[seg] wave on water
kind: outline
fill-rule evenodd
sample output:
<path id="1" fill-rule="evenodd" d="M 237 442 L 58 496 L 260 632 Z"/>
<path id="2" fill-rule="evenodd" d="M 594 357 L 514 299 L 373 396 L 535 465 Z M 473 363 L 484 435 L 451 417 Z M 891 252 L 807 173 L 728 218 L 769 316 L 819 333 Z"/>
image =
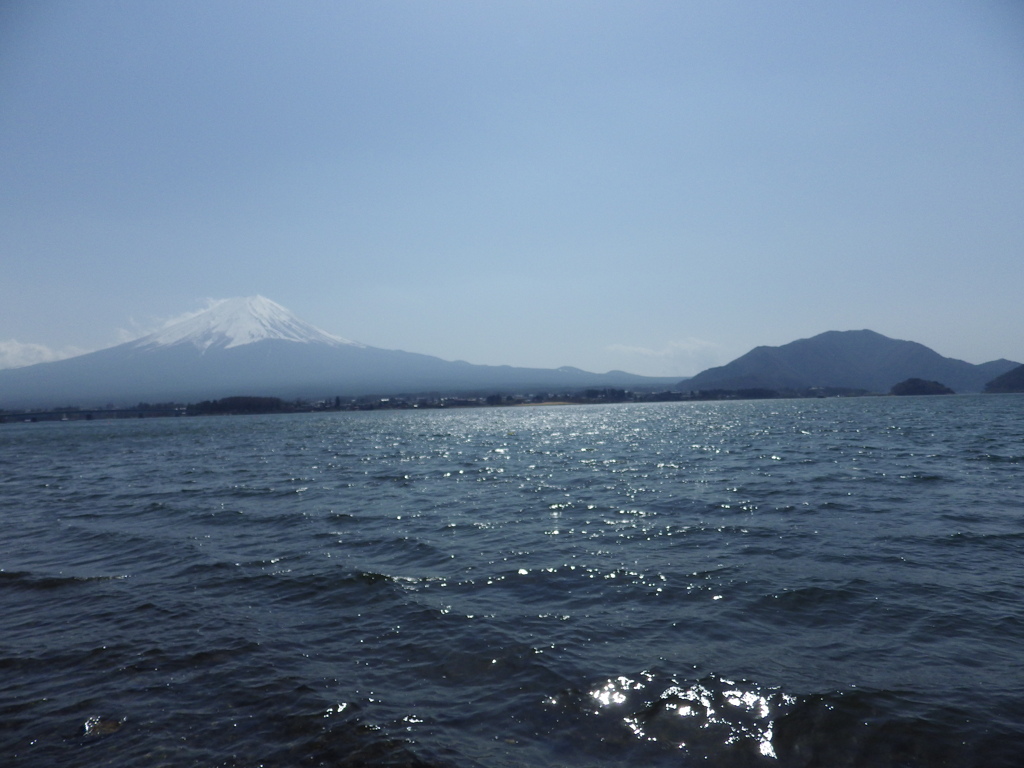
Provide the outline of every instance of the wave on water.
<path id="1" fill-rule="evenodd" d="M 1024 420 L 1018 397 L 923 398 L 667 404 L 409 413 L 399 412 L 4 425 L 0 431 L 5 466 L 0 563 L 0 764 L 14 768 L 104 766 L 218 767 L 379 766 L 448 768 L 611 765 L 818 768 L 1017 767 L 1024 750 L 1024 601 L 1018 583 L 1024 547 L 1024 480 L 1018 448 Z"/>

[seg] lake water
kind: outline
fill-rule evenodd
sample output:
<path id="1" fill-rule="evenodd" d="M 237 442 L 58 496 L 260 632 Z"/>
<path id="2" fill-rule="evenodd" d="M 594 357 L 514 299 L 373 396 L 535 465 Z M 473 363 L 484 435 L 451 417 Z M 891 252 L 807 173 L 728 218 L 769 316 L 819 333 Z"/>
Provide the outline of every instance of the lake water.
<path id="1" fill-rule="evenodd" d="M 7 766 L 206 766 L 284 768 L 294 766 L 1020 766 L 1024 760 L 1024 395 L 651 404 L 192 418 L 2 425 L 0 436 L 0 764 Z"/>

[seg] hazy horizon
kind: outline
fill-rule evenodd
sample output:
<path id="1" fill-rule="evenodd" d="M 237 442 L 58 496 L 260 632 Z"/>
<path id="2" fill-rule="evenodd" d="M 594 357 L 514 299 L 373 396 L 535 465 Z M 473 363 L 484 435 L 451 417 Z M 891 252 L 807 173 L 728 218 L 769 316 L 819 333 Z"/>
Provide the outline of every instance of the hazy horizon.
<path id="1" fill-rule="evenodd" d="M 262 294 L 327 332 L 374 346 L 478 363 L 688 377 L 762 346 L 777 346 L 832 330 L 870 329 L 975 364 L 1001 358 L 1024 360 L 1019 297 L 1024 231 L 1024 6 L 1008 2 L 807 3 L 547 2 L 444 3 L 116 3 L 0 5 L 0 255 L 0 367 L 107 348 L 203 308 L 207 299 Z"/>
<path id="2" fill-rule="evenodd" d="M 0 369 L 28 366 L 42 362 L 50 362 L 77 356 L 96 350 L 79 350 L 73 349 L 55 350 L 35 345 L 26 345 L 8 342 L 0 342 Z M 219 305 L 228 303 L 231 299 L 208 299 L 200 310 L 187 312 L 166 321 L 155 327 L 134 332 L 122 331 L 123 338 L 111 347 L 149 337 L 159 337 L 160 332 L 172 327 L 177 328 L 189 325 L 185 322 L 205 313 Z M 680 378 L 690 378 L 713 366 L 709 366 L 700 370 L 687 374 L 680 374 Z M 872 329 L 827 329 L 832 331 L 874 330 Z M 341 337 L 339 340 L 351 343 L 362 344 L 357 340 L 347 340 Z M 232 299 L 246 298 L 269 298 L 268 297 L 232 297 Z M 606 371 L 591 371 L 595 373 L 606 373 L 614 369 Z M 294 313 L 290 313 L 300 320 L 305 320 Z M 316 329 L 331 335 L 326 329 Z M 402 350 L 412 352 L 418 350 Z M 732 362 L 733 358 L 724 363 Z M 626 371 L 632 374 L 636 371 Z M 289 307 L 284 309 L 290 312 Z M 915 341 L 911 339 L 903 341 Z M 654 376 L 658 374 L 647 374 Z"/>

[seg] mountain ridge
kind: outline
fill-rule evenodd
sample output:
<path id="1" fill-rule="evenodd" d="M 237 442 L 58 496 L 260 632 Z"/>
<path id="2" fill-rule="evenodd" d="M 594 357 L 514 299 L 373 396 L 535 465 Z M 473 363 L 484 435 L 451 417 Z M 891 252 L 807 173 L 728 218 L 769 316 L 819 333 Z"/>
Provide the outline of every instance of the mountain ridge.
<path id="1" fill-rule="evenodd" d="M 131 405 L 141 402 L 189 402 L 239 395 L 259 395 L 313 399 L 372 395 L 546 392 L 611 387 L 642 389 L 669 388 L 678 377 L 648 377 L 620 372 L 593 373 L 570 367 L 551 369 L 475 365 L 464 361 L 451 362 L 425 354 L 377 348 L 332 335 L 303 321 L 278 304 L 259 296 L 223 301 L 144 337 L 76 357 L 0 371 L 0 409 L 35 407 Z"/>
<path id="2" fill-rule="evenodd" d="M 374 395 L 551 393 L 597 388 L 704 390 L 754 390 L 801 393 L 827 389 L 885 393 L 899 382 L 914 378 L 940 382 L 958 392 L 980 392 L 990 381 L 1020 364 L 1003 359 L 977 365 L 946 357 L 917 342 L 892 339 L 871 330 L 829 331 L 777 347 L 758 346 L 726 365 L 707 369 L 687 381 L 674 377 L 647 377 L 616 370 L 599 375 L 566 365 L 553 370 L 444 360 L 425 354 L 377 348 L 330 334 L 304 321 L 280 305 L 261 296 L 221 300 L 196 313 L 132 341 L 76 357 L 0 371 L 0 409 L 76 406 L 131 405 L 140 402 L 189 402 L 241 395 L 312 399 Z"/>
<path id="3" fill-rule="evenodd" d="M 923 344 L 890 338 L 871 330 L 828 331 L 806 339 L 799 339 L 777 347 L 760 346 L 725 365 L 706 369 L 685 382 L 685 387 L 692 390 L 762 388 L 785 391 L 805 391 L 817 388 L 838 388 L 871 392 L 888 392 L 896 383 L 912 378 L 939 381 L 959 392 L 980 392 L 988 381 L 1018 364 L 1004 359 L 976 365 L 943 356 Z"/>

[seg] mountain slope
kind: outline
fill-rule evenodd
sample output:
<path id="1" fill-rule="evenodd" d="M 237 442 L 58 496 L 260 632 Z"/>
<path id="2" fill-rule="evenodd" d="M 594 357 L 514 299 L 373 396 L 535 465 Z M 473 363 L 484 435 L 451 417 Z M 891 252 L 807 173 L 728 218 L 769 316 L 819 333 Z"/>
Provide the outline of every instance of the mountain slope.
<path id="1" fill-rule="evenodd" d="M 185 343 L 191 344 L 203 351 L 213 348 L 227 349 L 269 339 L 275 339 L 305 343 L 324 344 L 328 346 L 365 346 L 327 333 L 299 319 L 282 306 L 261 296 L 221 300 L 206 310 L 132 342 L 128 346 L 140 350 Z"/>
<path id="2" fill-rule="evenodd" d="M 1024 365 L 1021 365 L 1003 373 L 987 383 L 984 391 L 990 393 L 1017 393 L 1024 392 Z"/>
<path id="3" fill-rule="evenodd" d="M 262 297 L 224 301 L 199 314 L 137 340 L 81 356 L 16 369 L 0 370 L 0 409 L 65 406 L 133 405 L 139 402 L 189 402 L 238 395 L 259 395 L 300 398 L 436 392 L 541 392 L 597 387 L 666 388 L 676 380 L 645 377 L 619 372 L 596 374 L 569 368 L 555 370 L 473 365 L 463 362 L 448 362 L 432 356 L 367 346 L 334 336 L 303 322 L 282 307 Z"/>
<path id="4" fill-rule="evenodd" d="M 758 347 L 724 366 L 705 370 L 683 384 L 688 389 L 724 389 L 763 388 L 800 391 L 816 387 L 859 389 L 875 392 L 887 392 L 897 383 L 912 378 L 938 381 L 959 392 L 980 392 L 987 381 L 1018 364 L 1005 359 L 977 365 L 942 356 L 920 343 L 892 339 L 869 330 L 854 331 L 831 331 L 776 347 Z"/>

